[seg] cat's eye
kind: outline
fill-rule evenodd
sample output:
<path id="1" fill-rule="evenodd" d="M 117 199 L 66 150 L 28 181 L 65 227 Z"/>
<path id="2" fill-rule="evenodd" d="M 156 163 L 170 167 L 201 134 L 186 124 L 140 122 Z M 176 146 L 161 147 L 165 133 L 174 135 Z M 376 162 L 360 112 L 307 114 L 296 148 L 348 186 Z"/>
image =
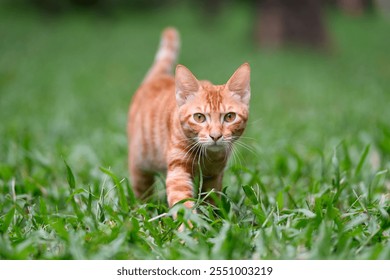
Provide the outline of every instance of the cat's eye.
<path id="1" fill-rule="evenodd" d="M 193 116 L 194 120 L 199 123 L 203 123 L 206 119 L 205 115 L 204 115 L 200 113 L 195 113 Z"/>
<path id="2" fill-rule="evenodd" d="M 231 113 L 227 113 L 224 117 L 224 121 L 229 123 L 234 121 L 236 118 L 236 113 L 230 112 Z"/>

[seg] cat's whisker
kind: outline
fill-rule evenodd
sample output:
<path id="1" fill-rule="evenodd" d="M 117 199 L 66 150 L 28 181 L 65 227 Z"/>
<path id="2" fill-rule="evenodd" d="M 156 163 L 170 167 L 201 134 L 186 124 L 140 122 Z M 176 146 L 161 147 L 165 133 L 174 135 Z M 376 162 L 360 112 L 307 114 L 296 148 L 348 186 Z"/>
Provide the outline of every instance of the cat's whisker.
<path id="1" fill-rule="evenodd" d="M 244 136 L 233 136 L 231 137 L 235 140 L 241 139 L 239 140 L 247 140 L 254 141 L 258 141 L 258 139 L 252 137 Z"/>
<path id="2" fill-rule="evenodd" d="M 229 141 L 224 142 L 226 143 L 225 148 L 226 152 L 225 153 L 224 161 L 228 161 L 229 157 L 232 152 L 232 143 Z"/>
<path id="3" fill-rule="evenodd" d="M 240 150 L 236 147 L 234 145 L 233 149 L 236 157 L 238 161 L 238 164 L 241 166 L 243 166 L 242 162 L 245 161 L 242 155 L 241 154 Z"/>
<path id="4" fill-rule="evenodd" d="M 188 158 L 187 157 L 188 154 L 190 158 L 191 157 L 194 151 L 195 150 L 197 149 L 199 144 L 198 142 L 195 142 L 191 144 L 186 148 L 189 148 L 184 156 L 184 159 Z"/>
<path id="5" fill-rule="evenodd" d="M 235 140 L 235 145 L 236 143 L 238 147 L 239 146 L 247 150 L 252 153 L 257 154 L 257 153 L 256 149 L 248 144 L 245 143 L 239 140 L 237 140 L 236 142 Z"/>
<path id="6" fill-rule="evenodd" d="M 198 142 L 197 144 L 197 148 L 195 152 L 195 155 L 193 156 L 191 155 L 193 159 L 192 162 L 192 172 L 194 173 L 197 171 L 195 170 L 194 169 L 194 168 L 196 165 L 197 164 L 198 167 L 200 167 L 200 161 L 202 153 L 202 147 L 201 143 Z M 195 164 L 195 160 L 197 160 L 197 161 L 196 164 Z"/>
<path id="7" fill-rule="evenodd" d="M 231 149 L 232 147 L 233 158 L 236 164 L 237 165 L 243 166 L 242 165 L 243 158 L 240 152 L 240 150 L 237 146 L 232 143 Z"/>
<path id="8" fill-rule="evenodd" d="M 233 147 L 232 146 L 231 150 L 232 158 L 231 156 L 232 160 L 231 160 L 233 165 L 237 165 L 238 163 L 238 162 L 237 158 L 236 153 Z"/>
<path id="9" fill-rule="evenodd" d="M 192 155 L 194 149 L 196 149 L 196 145 L 190 146 L 190 150 L 189 148 L 185 153 L 182 151 L 172 152 L 171 156 L 175 157 L 179 157 L 185 159 L 183 160 L 187 160 L 191 159 L 191 155 Z"/>
<path id="10" fill-rule="evenodd" d="M 251 153 L 256 154 L 258 154 L 258 152 L 255 146 L 254 146 L 243 141 L 242 142 L 240 138 L 239 140 L 234 141 L 235 145 L 240 147 L 243 148 Z"/>
<path id="11" fill-rule="evenodd" d="M 202 164 L 204 167 L 205 163 L 205 157 L 207 160 L 207 151 L 205 145 L 203 145 L 205 144 L 201 145 L 202 157 Z"/>
<path id="12" fill-rule="evenodd" d="M 196 154 L 194 155 L 192 165 L 192 169 L 194 173 L 198 170 L 195 169 L 194 171 L 194 169 L 196 166 L 199 170 L 201 167 L 202 150 L 202 148 L 201 144 L 197 150 Z"/>
<path id="13" fill-rule="evenodd" d="M 200 147 L 201 147 L 199 142 L 196 142 L 196 143 L 191 151 L 189 157 L 190 155 L 190 160 L 192 157 L 192 164 L 191 166 L 193 174 L 194 172 L 194 162 L 198 155 L 199 152 L 200 154 Z"/>
<path id="14" fill-rule="evenodd" d="M 228 158 L 230 154 L 230 150 L 229 145 L 230 145 L 230 141 L 228 141 L 225 139 L 223 139 L 222 142 L 223 147 L 225 151 L 224 156 L 224 160 L 225 162 Z"/>
<path id="15" fill-rule="evenodd" d="M 229 151 L 232 156 L 231 157 L 234 164 L 236 161 L 236 157 L 234 149 L 234 147 L 233 143 L 230 142 L 229 145 Z"/>
<path id="16" fill-rule="evenodd" d="M 256 149 L 256 148 L 253 147 L 247 144 L 240 141 L 236 141 L 235 144 L 235 146 L 243 149 L 251 153 L 252 154 L 258 155 L 256 154 L 258 153 Z"/>

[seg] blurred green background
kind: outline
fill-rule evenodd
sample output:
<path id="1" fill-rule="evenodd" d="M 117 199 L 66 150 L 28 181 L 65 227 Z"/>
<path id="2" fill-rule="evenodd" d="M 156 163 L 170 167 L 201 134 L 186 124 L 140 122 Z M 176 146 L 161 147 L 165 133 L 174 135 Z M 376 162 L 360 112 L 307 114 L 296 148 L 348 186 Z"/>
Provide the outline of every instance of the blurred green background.
<path id="1" fill-rule="evenodd" d="M 389 50 L 390 46 L 390 24 L 386 7 L 378 2 L 362 1 L 361 10 L 348 9 L 336 1 L 321 1 L 322 22 L 328 38 L 324 48 L 300 42 L 282 42 L 275 49 L 258 39 L 258 20 L 263 6 L 276 1 L 216 1 L 217 6 L 205 1 L 75 1 L 26 0 L 10 1 L 2 0 L 0 14 L 0 158 L 2 162 L 17 161 L 16 150 L 20 145 L 34 153 L 41 153 L 50 158 L 65 157 L 82 168 L 85 160 L 117 168 L 126 173 L 126 114 L 131 97 L 153 61 L 161 30 L 167 26 L 174 26 L 181 32 L 182 48 L 179 62 L 190 68 L 198 78 L 207 79 L 215 83 L 224 83 L 241 63 L 248 61 L 252 68 L 252 90 L 251 117 L 247 135 L 257 140 L 260 154 L 289 143 L 294 146 L 333 147 L 338 140 L 350 140 L 357 143 L 373 142 L 384 160 L 389 158 L 390 82 Z"/>

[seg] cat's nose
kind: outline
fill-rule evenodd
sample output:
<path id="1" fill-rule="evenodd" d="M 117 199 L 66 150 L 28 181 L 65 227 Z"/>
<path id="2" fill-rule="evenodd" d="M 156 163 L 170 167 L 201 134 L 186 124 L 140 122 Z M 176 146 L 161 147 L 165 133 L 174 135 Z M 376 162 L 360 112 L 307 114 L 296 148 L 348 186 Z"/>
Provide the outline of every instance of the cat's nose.
<path id="1" fill-rule="evenodd" d="M 222 134 L 220 133 L 210 133 L 209 135 L 212 140 L 216 142 L 222 137 Z"/>

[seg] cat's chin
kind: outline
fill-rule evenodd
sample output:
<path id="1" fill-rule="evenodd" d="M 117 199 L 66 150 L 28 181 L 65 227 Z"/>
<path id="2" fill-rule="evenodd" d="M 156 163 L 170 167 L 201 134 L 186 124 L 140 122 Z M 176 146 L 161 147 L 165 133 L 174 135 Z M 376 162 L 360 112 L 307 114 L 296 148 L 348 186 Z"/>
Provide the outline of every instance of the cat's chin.
<path id="1" fill-rule="evenodd" d="M 225 147 L 223 145 L 219 145 L 214 144 L 210 145 L 209 145 L 206 147 L 207 151 L 215 152 L 219 152 L 225 150 Z"/>

